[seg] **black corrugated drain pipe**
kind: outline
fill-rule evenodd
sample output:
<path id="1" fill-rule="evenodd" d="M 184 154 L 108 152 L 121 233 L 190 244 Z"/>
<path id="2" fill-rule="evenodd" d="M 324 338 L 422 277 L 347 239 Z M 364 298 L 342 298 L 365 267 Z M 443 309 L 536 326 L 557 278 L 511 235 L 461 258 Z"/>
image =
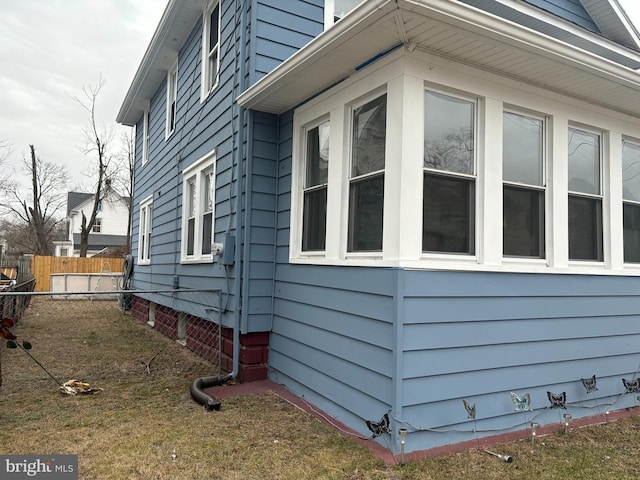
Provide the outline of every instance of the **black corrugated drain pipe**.
<path id="1" fill-rule="evenodd" d="M 205 410 L 210 411 L 214 410 L 219 411 L 221 406 L 221 401 L 206 393 L 203 389 L 224 384 L 224 383 L 230 379 L 230 375 L 228 375 L 223 377 L 215 376 L 197 378 L 192 384 L 190 388 L 190 391 L 192 399 L 203 406 Z"/>

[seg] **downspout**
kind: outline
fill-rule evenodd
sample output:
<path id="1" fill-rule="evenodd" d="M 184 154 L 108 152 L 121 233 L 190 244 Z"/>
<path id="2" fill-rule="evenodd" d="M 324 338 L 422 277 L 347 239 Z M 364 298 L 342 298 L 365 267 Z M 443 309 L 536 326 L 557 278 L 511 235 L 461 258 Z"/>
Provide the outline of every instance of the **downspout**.
<path id="1" fill-rule="evenodd" d="M 238 171 L 236 201 L 235 209 L 236 214 L 235 251 L 234 265 L 235 269 L 234 286 L 234 307 L 232 372 L 225 376 L 200 377 L 191 384 L 190 392 L 193 399 L 204 406 L 207 411 L 220 409 L 220 401 L 204 392 L 203 389 L 223 384 L 237 376 L 239 371 L 240 329 L 242 303 L 241 299 L 242 275 L 242 256 L 241 252 L 242 242 L 242 215 L 243 175 L 243 145 L 245 108 L 239 107 L 237 119 L 237 131 L 238 143 L 235 158 Z M 243 92 L 245 83 L 246 41 L 246 9 L 243 4 L 244 0 L 236 0 L 236 5 L 240 5 L 240 49 L 236 60 L 241 62 L 238 68 L 239 76 L 238 80 L 239 90 Z M 222 328 L 222 308 L 220 308 L 220 328 Z"/>

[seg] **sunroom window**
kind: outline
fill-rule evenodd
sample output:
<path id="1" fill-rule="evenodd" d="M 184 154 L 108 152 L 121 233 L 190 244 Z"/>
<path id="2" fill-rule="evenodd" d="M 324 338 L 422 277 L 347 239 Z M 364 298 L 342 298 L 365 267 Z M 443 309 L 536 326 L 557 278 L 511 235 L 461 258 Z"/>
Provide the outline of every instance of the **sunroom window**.
<path id="1" fill-rule="evenodd" d="M 307 130 L 306 137 L 306 166 L 303 198 L 303 214 L 302 251 L 321 251 L 325 250 L 326 237 L 327 193 L 330 121 L 325 121 L 320 124 Z"/>
<path id="2" fill-rule="evenodd" d="M 424 100 L 425 104 L 423 190 L 423 225 L 422 248 L 424 252 L 441 252 L 471 254 L 475 252 L 475 102 L 433 91 L 426 91 Z"/>
<path id="3" fill-rule="evenodd" d="M 570 127 L 568 145 L 568 209 L 569 223 L 568 227 L 569 247 L 569 259 L 603 261 L 603 237 L 601 175 L 601 138 L 600 134 Z"/>
<path id="4" fill-rule="evenodd" d="M 538 257 L 542 258 L 545 254 L 545 193 L 544 170 L 544 119 L 516 113 L 506 112 L 503 115 L 503 252 L 505 256 Z"/>
<path id="5" fill-rule="evenodd" d="M 632 263 L 640 263 L 640 144 L 630 142 L 625 140 L 622 147 L 622 170 L 623 192 L 623 228 L 624 250 L 624 261 Z"/>
<path id="6" fill-rule="evenodd" d="M 384 178 L 386 137 L 386 94 L 353 109 L 351 121 L 351 162 L 349 191 L 348 252 L 381 251 L 383 234 Z"/>

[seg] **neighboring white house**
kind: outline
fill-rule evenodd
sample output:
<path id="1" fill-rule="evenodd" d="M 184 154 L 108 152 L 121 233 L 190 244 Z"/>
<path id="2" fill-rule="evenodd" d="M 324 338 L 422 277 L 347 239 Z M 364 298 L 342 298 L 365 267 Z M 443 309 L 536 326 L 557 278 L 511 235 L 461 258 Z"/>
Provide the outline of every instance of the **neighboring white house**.
<path id="1" fill-rule="evenodd" d="M 128 206 L 129 198 L 115 194 L 101 202 L 95 223 L 89 236 L 87 258 L 110 249 L 121 249 L 126 246 L 128 221 Z M 68 240 L 55 242 L 55 256 L 68 256 L 75 257 L 79 256 L 82 213 L 88 218 L 92 212 L 94 199 L 94 194 L 76 192 L 68 192 L 67 208 Z"/>

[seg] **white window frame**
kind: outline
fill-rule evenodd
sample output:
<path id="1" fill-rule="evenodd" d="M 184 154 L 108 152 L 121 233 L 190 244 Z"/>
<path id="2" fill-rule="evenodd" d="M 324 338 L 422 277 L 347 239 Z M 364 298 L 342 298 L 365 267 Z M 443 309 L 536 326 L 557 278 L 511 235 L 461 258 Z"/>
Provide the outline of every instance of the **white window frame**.
<path id="1" fill-rule="evenodd" d="M 548 186 L 547 167 L 549 152 L 549 122 L 547 117 L 543 114 L 508 106 L 505 106 L 503 113 L 503 119 L 505 113 L 528 117 L 542 122 L 542 146 L 541 185 L 528 184 L 504 179 L 504 174 L 502 181 L 503 187 L 521 187 L 533 191 L 542 192 L 544 199 L 543 206 L 542 204 L 544 221 L 542 227 L 544 230 L 541 240 L 541 246 L 543 251 L 543 255 L 539 257 L 534 256 L 526 257 L 511 255 L 506 255 L 503 253 L 505 260 L 522 258 L 533 260 L 545 260 L 548 255 L 548 224 L 550 216 L 549 207 L 549 197 Z"/>
<path id="2" fill-rule="evenodd" d="M 148 106 L 143 113 L 143 122 L 142 145 L 142 152 L 141 161 L 143 166 L 148 162 L 149 158 L 149 131 L 150 109 Z"/>
<path id="3" fill-rule="evenodd" d="M 222 18 L 221 5 L 219 0 L 215 0 L 208 3 L 203 13 L 202 45 L 201 74 L 201 102 L 204 102 L 211 92 L 215 90 L 219 83 L 220 65 L 220 52 L 221 24 Z M 217 25 L 218 29 L 217 36 L 218 41 L 216 45 L 210 45 L 211 21 L 211 15 L 217 7 L 218 11 L 218 20 Z M 215 64 L 215 77 L 213 78 L 213 66 Z M 211 61 L 215 55 L 215 62 Z"/>
<path id="4" fill-rule="evenodd" d="M 166 88 L 166 129 L 165 136 L 167 140 L 175 130 L 177 119 L 177 102 L 178 80 L 178 59 L 167 73 Z"/>
<path id="5" fill-rule="evenodd" d="M 622 138 L 638 139 L 640 121 L 611 111 L 601 111 L 588 104 L 552 93 L 464 65 L 455 64 L 426 52 L 399 49 L 373 63 L 353 76 L 296 108 L 293 117 L 289 262 L 297 264 L 396 267 L 437 270 L 598 275 L 617 275 L 640 276 L 640 264 L 623 262 L 622 169 Z M 422 252 L 422 183 L 424 163 L 424 103 L 415 101 L 426 89 L 477 100 L 476 165 L 476 255 L 468 255 Z M 512 182 L 503 180 L 503 116 L 505 111 L 539 118 L 544 121 L 543 174 L 545 193 L 545 258 L 505 256 L 503 250 L 503 186 Z M 347 253 L 350 118 L 351 106 L 385 88 L 388 98 L 387 144 L 386 148 L 383 250 L 380 255 Z M 602 261 L 569 260 L 568 187 L 568 147 L 569 127 L 600 134 L 600 199 L 602 206 Z M 324 252 L 305 252 L 301 250 L 304 191 L 305 131 L 326 118 L 331 121 L 327 201 L 326 247 Z"/>
<path id="6" fill-rule="evenodd" d="M 96 217 L 93 224 L 91 232 L 94 233 L 101 233 L 102 231 L 102 218 L 98 217 Z"/>
<path id="7" fill-rule="evenodd" d="M 151 262 L 151 237 L 153 222 L 153 195 L 150 195 L 140 202 L 140 215 L 138 219 L 139 224 L 138 227 L 138 265 L 149 265 Z"/>
<path id="8" fill-rule="evenodd" d="M 202 232 L 203 216 L 205 212 L 205 196 L 202 190 L 206 180 L 205 176 L 211 173 L 211 198 L 213 199 L 211 240 L 213 241 L 215 229 L 215 194 L 216 172 L 216 150 L 214 149 L 183 170 L 182 196 L 181 253 L 181 263 L 213 263 L 213 253 L 206 253 L 206 248 L 202 243 Z M 195 203 L 192 217 L 189 211 L 190 203 L 187 197 L 190 182 L 195 185 Z M 188 253 L 188 242 L 189 238 L 188 225 L 190 217 L 194 219 L 193 246 L 193 253 Z"/>
<path id="9" fill-rule="evenodd" d="M 624 184 L 625 183 L 621 182 L 622 194 L 622 207 L 624 212 L 624 206 L 629 206 L 633 208 L 640 208 L 640 200 L 627 198 L 625 195 Z M 640 147 L 640 140 L 635 139 L 631 138 L 623 138 L 622 141 L 621 154 L 623 153 L 624 145 L 625 143 L 633 145 L 636 147 Z M 623 260 L 626 265 L 632 268 L 636 268 L 640 267 L 640 262 L 631 261 L 624 259 L 624 234 L 623 236 Z M 623 180 L 625 173 L 624 165 L 622 165 L 622 176 L 621 180 Z M 623 230 L 624 228 L 624 216 L 622 220 Z M 631 175 L 636 175 L 634 170 Z M 640 244 L 635 247 L 640 249 Z M 626 172 L 627 176 L 630 172 Z"/>
<path id="10" fill-rule="evenodd" d="M 571 258 L 569 252 L 569 262 L 602 264 L 608 257 L 605 238 L 606 234 L 605 229 L 609 223 L 606 219 L 605 190 L 604 176 L 605 168 L 605 157 L 604 146 L 605 136 L 603 131 L 593 127 L 573 122 L 569 122 L 567 136 L 570 137 L 570 130 L 580 131 L 597 136 L 599 141 L 598 161 L 599 175 L 598 193 L 589 193 L 570 190 L 567 182 L 567 189 L 568 197 L 581 198 L 592 200 L 599 201 L 600 205 L 600 232 L 599 230 L 600 238 L 595 240 L 600 242 L 601 259 L 583 259 Z M 567 224 L 567 245 L 569 245 L 569 229 Z M 567 168 L 569 168 L 569 160 L 567 157 Z"/>
<path id="11" fill-rule="evenodd" d="M 458 180 L 465 180 L 473 182 L 473 208 L 472 217 L 467 227 L 470 231 L 469 240 L 472 244 L 469 252 L 459 253 L 455 252 L 422 250 L 422 257 L 434 256 L 438 257 L 450 255 L 457 256 L 464 256 L 468 258 L 475 258 L 477 255 L 477 241 L 479 229 L 479 214 L 478 209 L 480 192 L 479 191 L 478 158 L 478 138 L 480 130 L 479 100 L 476 96 L 442 88 L 434 85 L 426 85 L 423 95 L 431 92 L 467 102 L 473 105 L 473 146 L 472 173 L 465 173 L 423 166 L 422 171 L 422 176 L 431 174 L 438 177 L 443 178 L 447 177 Z M 424 198 L 422 198 L 422 202 L 419 207 L 422 212 L 424 203 Z M 425 115 L 423 113 L 422 126 L 424 131 Z"/>

